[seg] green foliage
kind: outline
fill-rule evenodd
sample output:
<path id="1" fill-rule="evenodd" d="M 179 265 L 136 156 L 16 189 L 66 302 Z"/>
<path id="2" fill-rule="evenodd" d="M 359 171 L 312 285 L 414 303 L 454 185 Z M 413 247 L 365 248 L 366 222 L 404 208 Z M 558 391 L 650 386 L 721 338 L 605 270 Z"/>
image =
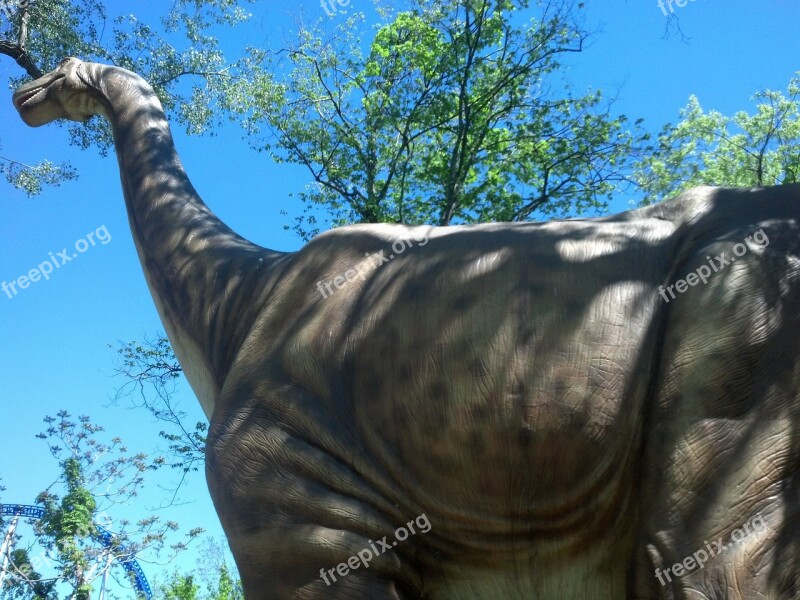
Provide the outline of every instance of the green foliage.
<path id="1" fill-rule="evenodd" d="M 159 586 L 159 597 L 165 600 L 244 600 L 242 587 L 239 579 L 233 576 L 227 564 L 223 547 L 212 539 L 208 539 L 204 544 L 203 549 L 204 560 L 193 573 L 182 573 L 175 570 L 170 576 L 166 583 Z"/>
<path id="2" fill-rule="evenodd" d="M 581 50 L 587 34 L 579 24 L 582 10 L 565 1 L 550 3 L 534 12 L 529 26 L 517 26 L 529 14 L 528 3 L 503 0 L 412 0 L 412 10 L 393 15 L 387 11 L 365 54 L 362 15 L 342 19 L 332 37 L 326 37 L 321 26 L 300 29 L 296 45 L 289 50 L 268 54 L 253 50 L 253 73 L 248 79 L 235 82 L 228 96 L 231 110 L 241 115 L 254 147 L 271 151 L 277 160 L 305 165 L 315 181 L 302 195 L 307 212 L 297 219 L 295 230 L 306 239 L 318 231 L 315 214 L 321 208 L 332 214 L 335 226 L 350 222 L 435 223 L 525 220 L 535 214 L 564 214 L 602 208 L 618 183 L 635 137 L 626 130 L 625 116 L 613 117 L 603 106 L 600 92 L 574 97 L 556 78 L 564 56 Z"/>
<path id="3" fill-rule="evenodd" d="M 199 600 L 199 593 L 200 587 L 194 581 L 194 576 L 186 574 L 182 575 L 175 571 L 167 583 L 161 587 L 160 593 L 162 600 Z"/>
<path id="4" fill-rule="evenodd" d="M 57 600 L 55 589 L 56 581 L 45 579 L 36 569 L 31 559 L 28 549 L 15 549 L 10 554 L 9 565 L 13 573 L 17 575 L 9 577 L 4 583 L 4 587 L 0 592 L 0 597 L 4 600 Z"/>
<path id="5" fill-rule="evenodd" d="M 87 538 L 97 534 L 94 522 L 95 511 L 97 506 L 92 494 L 83 484 L 85 480 L 80 461 L 74 458 L 63 460 L 61 466 L 67 492 L 59 504 L 56 497 L 48 493 L 41 494 L 36 500 L 45 506 L 45 515 L 37 524 L 37 533 L 41 539 L 46 540 L 45 544 L 57 557 L 62 566 L 62 573 L 64 578 L 73 582 L 77 597 L 88 597 L 91 587 L 83 575 L 89 569 L 91 553 L 85 550 Z"/>
<path id="6" fill-rule="evenodd" d="M 84 416 L 74 419 L 64 410 L 55 417 L 45 417 L 46 431 L 36 436 L 47 442 L 51 454 L 60 462 L 60 477 L 37 496 L 36 503 L 44 507 L 44 516 L 33 523 L 36 544 L 23 549 L 25 554 L 17 554 L 8 593 L 4 592 L 3 598 L 22 598 L 55 597 L 56 589 L 69 591 L 68 597 L 88 600 L 106 562 L 126 560 L 133 555 L 149 554 L 159 556 L 167 544 L 167 535 L 178 530 L 178 525 L 172 521 L 162 522 L 157 516 L 149 516 L 131 524 L 126 518 L 115 519 L 113 543 L 109 546 L 101 541 L 98 523 L 108 517 L 106 510 L 112 510 L 116 504 L 124 504 L 137 496 L 144 483 L 144 475 L 156 465 L 141 453 L 131 455 L 118 437 L 105 442 L 100 439 L 103 429 Z M 186 547 L 186 541 L 169 545 L 173 556 Z M 45 580 L 37 571 L 44 563 L 52 573 Z M 188 542 L 198 536 L 203 530 L 195 529 L 187 533 Z M 34 548 L 38 551 L 35 557 L 30 557 Z"/>
<path id="7" fill-rule="evenodd" d="M 0 156 L 0 174 L 13 186 L 24 191 L 30 197 L 37 195 L 41 192 L 44 186 L 57 186 L 65 181 L 77 178 L 77 172 L 69 164 L 55 164 L 47 160 L 41 162 L 35 165 L 28 165 Z"/>
<path id="8" fill-rule="evenodd" d="M 240 582 L 232 577 L 226 565 L 220 566 L 219 575 L 216 585 L 209 585 L 205 593 L 201 593 L 201 587 L 196 583 L 194 575 L 174 572 L 168 582 L 160 588 L 160 597 L 164 600 L 243 600 L 244 597 Z"/>
<path id="9" fill-rule="evenodd" d="M 244 600 L 244 595 L 240 580 L 234 578 L 228 569 L 227 565 L 222 564 L 216 590 L 211 590 L 213 600 Z"/>
<path id="10" fill-rule="evenodd" d="M 700 185 L 741 186 L 761 186 L 800 182 L 800 77 L 796 76 L 789 83 L 786 96 L 780 91 L 765 90 L 756 93 L 752 99 L 756 105 L 753 114 L 741 110 L 732 116 L 726 116 L 716 111 L 704 111 L 696 97 L 691 95 L 688 105 L 680 112 L 681 121 L 676 125 L 666 125 L 659 136 L 656 147 L 636 165 L 635 179 L 645 192 L 644 204 L 650 204 L 673 196 L 689 188 Z"/>
<path id="11" fill-rule="evenodd" d="M 128 68 L 142 75 L 152 83 L 172 121 L 182 124 L 189 133 L 197 134 L 209 131 L 219 120 L 220 96 L 224 95 L 237 71 L 237 61 L 228 61 L 210 30 L 234 26 L 248 19 L 249 15 L 240 5 L 254 0 L 177 0 L 164 6 L 165 11 L 158 23 L 148 23 L 131 13 L 111 14 L 105 2 L 98 0 L 22 0 L 11 5 L 15 10 L 10 21 L 0 10 L 0 52 L 27 64 L 28 76 L 50 71 L 66 56 L 77 56 L 85 60 L 96 60 Z M 44 185 L 54 185 L 75 177 L 75 171 L 67 165 L 55 165 L 46 161 L 30 168 L 8 159 L 0 159 L 0 171 L 10 183 L 32 195 L 39 193 Z M 104 119 L 95 119 L 86 124 L 67 123 L 71 144 L 85 149 L 93 145 L 105 155 L 113 143 L 110 128 Z M 11 81 L 17 86 L 25 78 L 19 76 Z"/>

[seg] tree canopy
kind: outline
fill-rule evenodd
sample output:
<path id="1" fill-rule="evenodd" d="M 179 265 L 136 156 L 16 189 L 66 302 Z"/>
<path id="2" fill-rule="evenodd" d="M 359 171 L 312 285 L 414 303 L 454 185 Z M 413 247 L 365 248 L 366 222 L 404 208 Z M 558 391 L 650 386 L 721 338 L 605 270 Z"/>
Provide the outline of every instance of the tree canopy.
<path id="1" fill-rule="evenodd" d="M 740 111 L 730 117 L 714 110 L 704 111 L 697 96 L 691 96 L 687 106 L 680 111 L 681 120 L 675 125 L 668 124 L 662 130 L 653 149 L 637 164 L 634 178 L 645 194 L 644 204 L 659 202 L 697 185 L 734 186 L 760 186 L 797 183 L 800 179 L 800 74 L 790 80 L 785 93 L 773 90 L 758 90 L 751 99 L 755 103 L 754 112 Z"/>
<path id="2" fill-rule="evenodd" d="M 46 430 L 37 436 L 46 443 L 53 457 L 58 461 L 60 474 L 57 480 L 49 484 L 36 498 L 36 504 L 44 508 L 44 516 L 34 523 L 35 539 L 25 541 L 25 545 L 15 549 L 11 555 L 7 577 L 0 595 L 4 599 L 55 598 L 64 593 L 77 600 L 88 599 L 98 587 L 103 571 L 101 564 L 125 561 L 137 555 L 159 556 L 163 550 L 169 549 L 170 560 L 203 531 L 198 527 L 186 533 L 186 541 L 175 542 L 173 533 L 179 529 L 178 523 L 162 520 L 157 515 L 150 515 L 131 522 L 123 517 L 109 520 L 117 505 L 122 505 L 137 497 L 145 484 L 145 474 L 164 463 L 141 453 L 131 454 L 120 438 L 102 439 L 104 429 L 85 416 L 74 418 L 66 411 L 60 411 L 56 417 L 45 417 Z M 114 528 L 111 545 L 99 535 L 99 524 Z"/>
<path id="3" fill-rule="evenodd" d="M 190 133 L 204 133 L 221 118 L 220 101 L 237 69 L 237 61 L 226 59 L 215 34 L 222 27 L 232 27 L 250 18 L 244 7 L 254 0 L 177 0 L 169 3 L 159 17 L 148 20 L 131 13 L 112 14 L 102 0 L 20 0 L 6 3 L 6 9 L 0 12 L 0 53 L 15 60 L 22 70 L 13 83 L 18 84 L 27 75 L 35 78 L 53 69 L 67 55 L 121 66 L 139 73 L 153 85 L 172 121 L 181 125 Z M 26 165 L 0 154 L 0 172 L 10 184 L 32 195 L 40 193 L 44 185 L 57 185 L 78 175 L 69 164 L 55 164 L 46 160 L 36 165 Z M 85 149 L 93 146 L 105 154 L 113 144 L 110 129 L 103 119 L 95 119 L 85 124 L 67 123 L 71 144 Z M 137 3 L 137 13 L 147 12 L 150 7 Z"/>
<path id="4" fill-rule="evenodd" d="M 380 18 L 374 34 L 367 36 L 362 13 L 341 20 L 329 36 L 322 22 L 299 28 L 296 43 L 286 49 L 241 48 L 241 56 L 228 60 L 212 32 L 242 23 L 249 17 L 241 5 L 253 0 L 177 0 L 154 23 L 133 14 L 111 15 L 103 1 L 20 0 L 8 21 L 0 22 L 0 52 L 14 58 L 30 76 L 38 76 L 68 54 L 118 65 L 138 72 L 154 86 L 171 119 L 195 134 L 207 131 L 227 116 L 242 122 L 252 147 L 267 150 L 278 160 L 305 165 L 311 182 L 302 195 L 307 211 L 296 219 L 294 228 L 305 240 L 319 231 L 315 216 L 321 210 L 330 215 L 334 225 L 352 222 L 384 222 L 450 224 L 456 222 L 509 221 L 601 210 L 623 182 L 632 151 L 645 137 L 641 131 L 630 133 L 625 115 L 613 115 L 600 90 L 573 94 L 561 71 L 565 57 L 581 53 L 589 33 L 582 23 L 583 4 L 568 0 L 543 3 L 503 0 L 407 0 L 390 9 L 377 3 Z M 30 167 L 0 155 L 0 169 L 9 182 L 31 194 L 76 175 L 72 167 L 46 161 Z M 86 124 L 67 123 L 73 145 L 107 152 L 113 142 L 106 121 L 97 118 Z"/>
<path id="5" fill-rule="evenodd" d="M 228 565 L 223 547 L 212 538 L 207 538 L 203 545 L 203 559 L 196 570 L 191 573 L 187 573 L 176 570 L 169 577 L 166 582 L 158 586 L 160 597 L 166 600 L 243 600 L 244 596 L 241 582 L 231 573 L 235 570 Z"/>
<path id="6" fill-rule="evenodd" d="M 320 25 L 300 28 L 295 45 L 273 52 L 250 50 L 254 58 L 250 76 L 235 81 L 228 97 L 232 111 L 240 114 L 254 148 L 269 151 L 277 160 L 306 166 L 313 182 L 302 195 L 308 209 L 297 221 L 294 229 L 306 239 L 317 232 L 315 212 L 317 208 L 333 215 L 334 225 L 352 222 L 447 223 L 526 220 L 535 215 L 570 214 L 603 209 L 607 200 L 625 178 L 623 171 L 637 138 L 626 129 L 626 116 L 613 116 L 600 91 L 574 95 L 558 73 L 566 56 L 581 52 L 589 34 L 581 24 L 582 5 L 564 1 L 530 5 L 528 1 L 490 0 L 411 0 L 411 11 L 380 11 L 383 18 L 369 44 L 359 13 L 342 20 L 329 36 Z"/>

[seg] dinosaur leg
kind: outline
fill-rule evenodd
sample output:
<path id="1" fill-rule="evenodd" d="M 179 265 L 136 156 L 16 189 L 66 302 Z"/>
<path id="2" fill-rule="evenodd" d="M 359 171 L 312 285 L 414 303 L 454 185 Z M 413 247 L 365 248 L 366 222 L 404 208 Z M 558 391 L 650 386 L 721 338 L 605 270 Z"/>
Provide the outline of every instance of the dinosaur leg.
<path id="1" fill-rule="evenodd" d="M 369 540 L 351 532 L 326 528 L 293 520 L 290 527 L 270 528 L 229 537 L 243 584 L 246 598 L 251 599 L 269 598 L 279 600 L 414 600 L 422 598 L 422 593 L 404 577 L 403 560 L 396 555 L 380 557 L 368 565 L 359 562 L 358 548 L 369 548 Z"/>
<path id="2" fill-rule="evenodd" d="M 207 479 L 210 491 L 233 552 L 248 599 L 305 600 L 337 599 L 372 600 L 415 600 L 421 597 L 419 577 L 412 563 L 414 537 L 396 548 L 390 541 L 397 525 L 393 520 L 394 505 L 373 489 L 357 471 L 338 457 L 347 453 L 322 451 L 325 441 L 313 440 L 313 431 L 304 431 L 302 435 L 289 435 L 285 424 L 270 411 L 271 403 L 290 403 L 284 396 L 253 399 L 233 409 L 229 415 L 218 411 L 210 429 L 206 450 Z"/>

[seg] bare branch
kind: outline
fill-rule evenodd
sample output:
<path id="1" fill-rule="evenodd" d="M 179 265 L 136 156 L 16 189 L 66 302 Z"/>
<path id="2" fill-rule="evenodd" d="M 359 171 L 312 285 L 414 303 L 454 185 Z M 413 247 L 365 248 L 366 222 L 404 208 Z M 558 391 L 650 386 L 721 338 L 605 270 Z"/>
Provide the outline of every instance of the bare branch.
<path id="1" fill-rule="evenodd" d="M 22 0 L 19 4 L 17 15 L 20 21 L 18 38 L 16 44 L 7 40 L 0 40 L 0 54 L 4 54 L 14 59 L 32 78 L 37 79 L 43 75 L 42 71 L 36 66 L 26 50 L 28 35 L 30 0 Z"/>

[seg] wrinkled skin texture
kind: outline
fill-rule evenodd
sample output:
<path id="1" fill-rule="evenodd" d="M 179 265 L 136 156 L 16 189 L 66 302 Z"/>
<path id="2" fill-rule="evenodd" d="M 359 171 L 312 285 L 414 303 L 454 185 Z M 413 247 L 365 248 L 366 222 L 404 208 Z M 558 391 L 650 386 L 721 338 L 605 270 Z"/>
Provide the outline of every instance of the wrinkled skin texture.
<path id="1" fill-rule="evenodd" d="M 800 599 L 800 421 L 798 339 L 800 335 L 799 190 L 797 186 L 743 190 L 699 188 L 659 205 L 600 219 L 440 228 L 375 225 L 346 227 L 320 235 L 295 254 L 260 249 L 228 230 L 198 198 L 179 163 L 161 106 L 147 83 L 125 70 L 68 59 L 56 72 L 17 91 L 14 103 L 31 126 L 59 118 L 84 118 L 90 108 L 112 121 L 131 228 L 149 287 L 187 377 L 211 420 L 207 449 L 208 484 L 239 568 L 248 598 L 382 600 L 639 599 Z M 670 297 L 666 290 L 712 263 L 718 268 L 705 277 Z M 354 277 L 356 264 L 383 252 L 381 264 Z M 403 540 L 394 530 L 414 524 L 416 531 Z M 377 549 L 367 566 L 351 557 Z M 324 286 L 349 272 L 344 285 Z M 402 252 L 392 246 L 398 239 L 409 240 Z"/>

